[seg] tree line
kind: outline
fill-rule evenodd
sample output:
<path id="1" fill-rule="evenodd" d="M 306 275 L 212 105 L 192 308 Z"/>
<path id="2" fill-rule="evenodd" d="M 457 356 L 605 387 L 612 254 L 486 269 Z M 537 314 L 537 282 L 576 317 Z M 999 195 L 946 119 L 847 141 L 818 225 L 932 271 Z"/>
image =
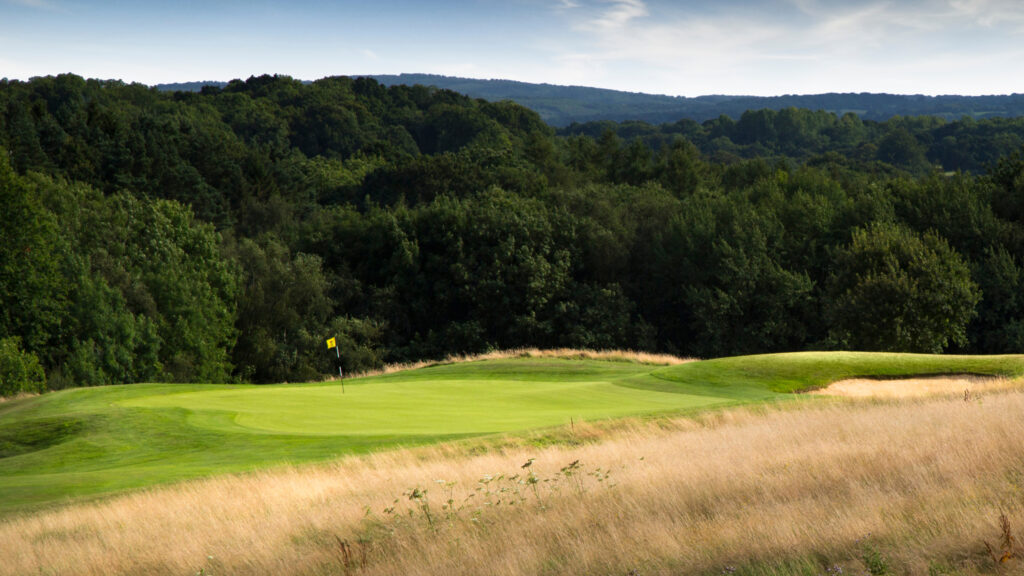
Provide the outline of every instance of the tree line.
<path id="1" fill-rule="evenodd" d="M 736 120 L 726 115 L 700 123 L 685 119 L 670 124 L 654 125 L 636 121 L 619 123 L 601 122 L 573 124 L 558 131 L 565 137 L 586 136 L 588 140 L 615 139 L 635 143 L 634 154 L 639 158 L 683 139 L 693 144 L 712 161 L 731 164 L 738 160 L 759 158 L 771 161 L 797 161 L 801 163 L 841 163 L 858 171 L 891 171 L 892 167 L 916 175 L 925 175 L 932 171 L 984 173 L 1000 159 L 1019 151 L 1024 144 L 1024 118 L 994 118 L 978 121 L 968 116 L 954 122 L 931 116 L 895 117 L 883 122 L 865 120 L 851 112 L 839 116 L 820 110 L 785 108 L 780 110 L 762 109 L 744 111 Z"/>
<path id="2" fill-rule="evenodd" d="M 146 381 L 300 381 L 335 372 L 323 339 L 336 336 L 347 373 L 402 361 L 520 346 L 624 347 L 704 357 L 803 349 L 843 349 L 986 353 L 1019 352 L 1024 346 L 1024 303 L 1019 296 L 1024 258 L 1024 166 L 1017 120 L 960 121 L 920 118 L 871 123 L 809 110 L 753 113 L 730 125 L 723 120 L 652 127 L 629 124 L 579 126 L 558 135 L 536 113 L 510 102 L 493 103 L 423 86 L 383 86 L 371 79 L 328 78 L 307 84 L 282 76 L 255 77 L 190 94 L 66 75 L 0 83 L 0 378 L 0 395 L 31 389 Z M 966 144 L 956 150 L 984 167 L 951 168 L 930 147 L 948 136 Z M 722 147 L 724 138 L 743 148 L 725 154 Z"/>

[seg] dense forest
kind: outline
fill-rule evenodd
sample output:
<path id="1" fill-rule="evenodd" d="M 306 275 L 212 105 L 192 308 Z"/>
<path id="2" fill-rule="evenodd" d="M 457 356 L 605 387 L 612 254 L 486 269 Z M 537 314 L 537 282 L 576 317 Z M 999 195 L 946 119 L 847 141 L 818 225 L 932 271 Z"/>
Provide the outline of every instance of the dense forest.
<path id="1" fill-rule="evenodd" d="M 705 357 L 786 350 L 839 349 L 996 353 L 1024 350 L 1024 119 L 946 120 L 935 117 L 899 117 L 881 122 L 805 109 L 761 110 L 704 122 L 576 124 L 557 133 L 534 112 L 511 102 L 493 103 L 422 85 L 385 87 L 373 79 L 327 78 L 310 83 L 269 75 L 186 93 L 64 75 L 0 84 L 0 395 L 31 389 L 144 381 L 299 381 L 335 372 L 323 340 L 336 336 L 347 372 L 394 362 L 520 346 L 625 347 Z"/>

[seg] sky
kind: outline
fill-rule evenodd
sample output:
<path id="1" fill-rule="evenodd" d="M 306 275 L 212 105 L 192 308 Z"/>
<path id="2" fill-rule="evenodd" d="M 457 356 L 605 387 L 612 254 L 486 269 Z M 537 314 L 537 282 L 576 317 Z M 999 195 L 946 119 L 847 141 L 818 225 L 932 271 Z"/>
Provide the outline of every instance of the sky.
<path id="1" fill-rule="evenodd" d="M 115 79 L 148 84 L 242 78 L 263 74 L 282 74 L 309 81 L 332 75 L 427 73 L 476 78 L 492 78 L 684 96 L 712 94 L 774 95 L 837 92 L 881 92 L 905 94 L 1024 94 L 1024 0 L 720 0 L 712 2 L 652 0 L 202 0 L 0 0 L 0 78 L 21 79 L 70 72 L 89 78 Z"/>

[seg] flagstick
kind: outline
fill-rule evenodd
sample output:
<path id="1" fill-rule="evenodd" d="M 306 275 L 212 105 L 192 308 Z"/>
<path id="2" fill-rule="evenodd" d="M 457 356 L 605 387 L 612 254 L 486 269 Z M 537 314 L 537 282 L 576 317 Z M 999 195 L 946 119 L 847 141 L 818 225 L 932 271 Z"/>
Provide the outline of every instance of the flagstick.
<path id="1" fill-rule="evenodd" d="M 344 386 L 343 372 L 340 360 L 340 348 L 337 344 L 335 336 L 327 339 L 326 342 L 327 348 L 329 349 L 333 347 L 336 351 L 337 358 L 338 362 L 339 377 L 341 381 L 343 395 L 345 391 Z"/>
<path id="2" fill-rule="evenodd" d="M 334 351 L 338 356 L 338 377 L 341 378 L 341 394 L 345 394 L 345 375 L 341 371 L 341 351 L 339 351 L 338 346 L 334 346 Z"/>

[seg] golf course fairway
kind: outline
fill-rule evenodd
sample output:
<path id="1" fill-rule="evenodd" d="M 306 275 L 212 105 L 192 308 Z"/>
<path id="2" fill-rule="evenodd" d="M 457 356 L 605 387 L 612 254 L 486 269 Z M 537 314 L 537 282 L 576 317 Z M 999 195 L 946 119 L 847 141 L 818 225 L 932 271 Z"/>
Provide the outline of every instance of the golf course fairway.
<path id="1" fill-rule="evenodd" d="M 891 377 L 930 374 L 988 374 L 1015 377 L 1024 374 L 1024 356 L 984 357 L 854 353 L 797 353 L 717 359 L 665 367 L 624 361 L 518 357 L 441 365 L 346 381 L 344 392 L 338 382 L 263 386 L 239 385 L 147 384 L 74 389 L 0 403 L 0 514 L 24 509 L 218 473 L 249 471 L 278 464 L 320 461 L 348 454 L 456 439 L 563 426 L 575 421 L 697 412 L 732 405 L 815 398 L 793 394 L 848 377 Z"/>

